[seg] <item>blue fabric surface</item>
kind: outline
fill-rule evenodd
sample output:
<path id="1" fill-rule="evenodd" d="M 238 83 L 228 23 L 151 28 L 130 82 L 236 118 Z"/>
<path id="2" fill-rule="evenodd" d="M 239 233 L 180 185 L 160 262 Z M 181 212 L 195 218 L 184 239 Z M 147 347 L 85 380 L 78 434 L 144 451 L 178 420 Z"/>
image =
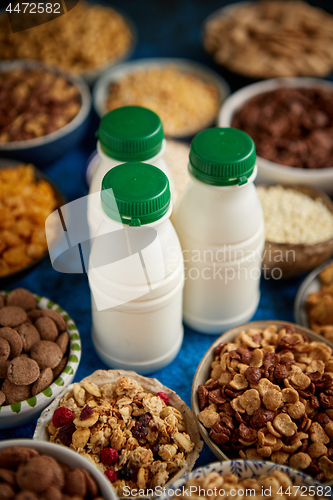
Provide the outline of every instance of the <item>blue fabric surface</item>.
<path id="1" fill-rule="evenodd" d="M 139 42 L 134 54 L 134 58 L 167 56 L 174 57 L 185 57 L 205 63 L 214 69 L 218 69 L 202 49 L 200 28 L 203 20 L 213 11 L 228 2 L 217 0 L 169 0 L 165 2 L 146 0 L 139 2 L 135 0 L 115 1 L 111 3 L 129 14 L 137 25 Z M 24 277 L 7 287 L 13 289 L 20 286 L 47 297 L 59 304 L 66 310 L 76 323 L 82 338 L 82 359 L 76 377 L 77 382 L 97 369 L 107 368 L 98 358 L 93 347 L 90 333 L 91 327 L 90 294 L 86 275 L 72 275 L 60 274 L 52 269 L 48 258 Z M 45 172 L 58 186 L 69 202 L 88 193 L 88 189 L 85 180 L 85 172 L 87 160 L 97 144 L 94 133 L 98 126 L 98 118 L 92 113 L 89 131 L 81 146 L 74 149 L 58 161 L 45 166 Z M 217 336 L 198 334 L 186 328 L 183 345 L 176 359 L 167 367 L 151 375 L 175 391 L 190 405 L 190 399 L 192 380 L 196 369 L 203 355 Z M 260 305 L 253 319 L 279 319 L 288 322 L 294 321 L 293 308 L 295 296 L 303 277 L 282 281 L 262 279 Z M 33 437 L 36 420 L 19 427 L 0 431 L 0 440 L 18 437 Z M 205 444 L 196 466 L 203 465 L 216 460 Z M 228 81 L 233 91 L 241 84 L 239 78 L 228 75 Z M 332 10 L 331 1 L 315 3 Z"/>

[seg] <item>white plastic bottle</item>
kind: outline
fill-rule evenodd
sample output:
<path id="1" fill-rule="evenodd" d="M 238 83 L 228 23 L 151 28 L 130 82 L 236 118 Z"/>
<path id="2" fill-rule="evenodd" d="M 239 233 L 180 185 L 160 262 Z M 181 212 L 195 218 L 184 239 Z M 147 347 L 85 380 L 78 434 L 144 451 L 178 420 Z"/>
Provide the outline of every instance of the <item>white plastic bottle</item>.
<path id="1" fill-rule="evenodd" d="M 150 163 L 161 169 L 169 179 L 173 199 L 175 203 L 175 192 L 169 169 L 163 157 L 166 145 L 161 121 L 157 114 L 146 108 L 138 106 L 124 106 L 111 111 L 102 118 L 97 135 L 99 139 L 97 149 L 100 161 L 92 177 L 89 194 L 100 192 L 103 178 L 108 171 L 121 163 L 138 161 Z M 89 196 L 88 201 L 88 220 L 90 236 L 94 237 L 101 221 L 100 214 L 99 197 Z"/>
<path id="2" fill-rule="evenodd" d="M 184 280 L 184 268 L 181 247 L 175 230 L 169 219 L 172 209 L 168 179 L 161 170 L 149 164 L 136 162 L 122 164 L 110 170 L 103 178 L 101 196 L 101 223 L 92 246 L 88 273 L 92 302 L 92 333 L 94 345 L 99 356 L 109 367 L 135 370 L 140 373 L 148 373 L 166 366 L 175 358 L 181 346 L 183 337 L 182 314 L 182 304 Z"/>
<path id="3" fill-rule="evenodd" d="M 261 258 L 264 247 L 264 221 L 261 205 L 253 182 L 257 173 L 255 146 L 251 138 L 242 131 L 230 128 L 212 128 L 199 133 L 192 141 L 190 154 L 189 169 L 191 180 L 180 200 L 173 218 L 174 224 L 182 245 L 185 266 L 184 309 L 184 322 L 192 328 L 204 333 L 217 334 L 247 321 L 252 317 L 258 306 L 260 295 Z"/>

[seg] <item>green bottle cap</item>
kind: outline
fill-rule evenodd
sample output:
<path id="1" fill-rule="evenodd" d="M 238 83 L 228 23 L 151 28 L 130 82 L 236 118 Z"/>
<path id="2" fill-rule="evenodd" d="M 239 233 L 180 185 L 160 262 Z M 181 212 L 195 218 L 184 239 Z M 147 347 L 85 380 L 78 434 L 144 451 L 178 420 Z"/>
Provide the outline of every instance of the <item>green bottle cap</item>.
<path id="1" fill-rule="evenodd" d="M 217 186 L 223 186 L 240 185 L 245 184 L 253 172 L 256 161 L 256 154 L 254 142 L 249 135 L 240 130 L 232 128 L 211 128 L 203 131 L 196 135 L 191 144 L 189 170 L 197 179 L 207 184 Z"/>
<path id="2" fill-rule="evenodd" d="M 113 110 L 107 113 L 101 120 L 99 130 L 95 133 L 99 139 L 102 151 L 107 155 L 117 160 L 126 162 L 131 161 L 142 161 L 151 158 L 157 154 L 161 149 L 164 136 L 162 123 L 158 115 L 152 111 L 146 108 L 138 106 L 125 106 Z"/>
<path id="3" fill-rule="evenodd" d="M 168 210 L 170 203 L 170 191 L 168 179 L 164 172 L 156 167 L 146 163 L 136 162 L 129 162 L 117 166 L 108 171 L 104 177 L 102 182 L 101 201 L 102 208 L 108 217 L 119 222 L 119 215 L 123 223 L 132 226 L 138 226 L 155 222 L 164 216 Z"/>

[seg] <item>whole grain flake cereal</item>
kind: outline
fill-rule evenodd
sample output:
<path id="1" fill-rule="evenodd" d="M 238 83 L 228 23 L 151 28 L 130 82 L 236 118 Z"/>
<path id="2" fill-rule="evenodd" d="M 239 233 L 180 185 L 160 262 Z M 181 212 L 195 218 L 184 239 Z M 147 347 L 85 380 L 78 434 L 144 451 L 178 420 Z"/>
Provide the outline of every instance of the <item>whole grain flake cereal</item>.
<path id="1" fill-rule="evenodd" d="M 240 458 L 254 460 L 268 460 L 300 470 L 320 481 L 328 481 L 333 479 L 333 357 L 331 347 L 324 342 L 310 341 L 304 333 L 296 333 L 293 326 L 287 325 L 279 330 L 275 325 L 271 325 L 264 330 L 253 328 L 239 333 L 233 342 L 219 344 L 216 348 L 209 380 L 198 387 L 198 396 L 200 411 L 198 417 L 200 421 L 209 431 L 209 436 L 229 458 Z"/>
<path id="2" fill-rule="evenodd" d="M 111 482 L 119 496 L 134 495 L 139 492 L 151 492 L 157 487 L 162 487 L 169 481 L 191 470 L 197 457 L 202 444 L 195 426 L 191 421 L 190 411 L 184 404 L 178 409 L 169 403 L 169 395 L 160 390 L 161 385 L 155 380 L 143 378 L 133 372 L 111 371 L 99 371 L 81 382 L 74 384 L 73 390 L 66 393 L 60 401 L 60 406 L 54 411 L 52 419 L 47 425 L 50 441 L 67 446 L 83 455 L 97 466 Z M 120 376 L 128 373 L 132 376 Z"/>

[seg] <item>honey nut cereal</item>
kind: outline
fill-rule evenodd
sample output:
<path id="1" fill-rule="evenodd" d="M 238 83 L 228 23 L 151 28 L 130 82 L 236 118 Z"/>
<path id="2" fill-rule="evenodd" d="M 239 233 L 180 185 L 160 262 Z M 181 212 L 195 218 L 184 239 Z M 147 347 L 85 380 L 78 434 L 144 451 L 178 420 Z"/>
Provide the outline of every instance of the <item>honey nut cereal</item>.
<path id="1" fill-rule="evenodd" d="M 275 325 L 271 325 L 263 330 L 254 328 L 239 333 L 233 342 L 219 344 L 216 348 L 209 380 L 198 387 L 197 393 L 200 407 L 199 420 L 209 431 L 209 436 L 229 458 L 238 457 L 245 459 L 268 460 L 300 470 L 320 481 L 333 480 L 333 357 L 331 347 L 323 342 L 309 341 L 305 333 L 296 333 L 293 326 L 287 325 L 279 330 Z"/>
<path id="2" fill-rule="evenodd" d="M 306 300 L 306 309 L 310 328 L 317 332 L 319 334 L 324 336 L 329 341 L 333 342 L 333 262 L 318 275 L 321 283 L 321 289 L 317 292 L 310 293 Z"/>
<path id="3" fill-rule="evenodd" d="M 107 111 L 126 105 L 139 105 L 150 109 L 157 113 L 161 119 L 166 136 L 173 136 L 190 135 L 212 124 L 217 114 L 220 104 L 219 94 L 215 85 L 206 82 L 188 72 L 181 71 L 176 67 L 171 65 L 164 67 L 153 67 L 147 70 L 136 71 L 121 78 L 116 82 L 110 85 L 106 106 Z"/>
<path id="4" fill-rule="evenodd" d="M 263 476 L 241 479 L 234 474 L 223 475 L 215 471 L 210 472 L 206 477 L 193 478 L 188 480 L 183 487 L 184 494 L 178 496 L 181 498 L 187 498 L 188 496 L 196 498 L 208 498 L 211 500 L 229 497 L 239 500 L 244 500 L 250 498 L 254 500 L 273 499 L 277 499 L 286 500 L 291 498 L 296 499 L 304 498 L 309 499 L 319 498 L 320 493 L 325 487 L 322 486 L 317 488 L 319 494 L 310 494 L 309 486 L 298 486 L 294 485 L 294 481 L 283 471 L 276 470 L 269 472 Z"/>
<path id="5" fill-rule="evenodd" d="M 47 243 L 45 233 L 45 220 L 53 211 L 56 207 L 57 203 L 54 192 L 50 184 L 43 180 L 36 180 L 33 165 L 21 165 L 14 167 L 0 169 L 0 276 L 5 276 L 20 270 L 43 256 L 47 250 Z"/>
<path id="6" fill-rule="evenodd" d="M 73 390 L 67 393 L 60 402 L 60 406 L 55 410 L 52 420 L 47 426 L 50 441 L 63 444 L 83 455 L 96 465 L 110 480 L 118 495 L 123 496 L 125 487 L 144 490 L 164 485 L 185 463 L 188 455 L 194 448 L 194 444 L 187 432 L 181 412 L 166 403 L 168 396 L 164 393 L 153 394 L 144 390 L 138 382 L 125 376 L 118 379 L 115 384 L 109 383 L 101 386 L 89 381 L 74 384 Z"/>
<path id="7" fill-rule="evenodd" d="M 0 72 L 0 144 L 12 141 L 19 141 L 33 139 L 52 133 L 68 124 L 79 113 L 81 106 L 81 100 L 78 88 L 61 76 L 42 69 L 19 69 Z"/>
<path id="8" fill-rule="evenodd" d="M 207 51 L 213 54 L 215 60 L 234 72 L 254 78 L 269 78 L 289 76 L 326 76 L 333 70 L 333 54 L 331 49 L 333 41 L 333 16 L 322 10 L 302 1 L 275 1 L 245 2 L 222 15 L 216 17 L 206 23 L 204 37 L 204 45 Z"/>
<path id="9" fill-rule="evenodd" d="M 98 67 L 123 55 L 129 48 L 132 42 L 132 36 L 129 28 L 123 16 L 111 8 L 100 5 L 91 5 L 81 0 L 77 5 L 64 15 L 38 26 L 18 32 L 13 33 L 6 12 L 0 19 L 0 59 L 28 59 L 39 60 L 74 73 L 78 73 Z"/>

